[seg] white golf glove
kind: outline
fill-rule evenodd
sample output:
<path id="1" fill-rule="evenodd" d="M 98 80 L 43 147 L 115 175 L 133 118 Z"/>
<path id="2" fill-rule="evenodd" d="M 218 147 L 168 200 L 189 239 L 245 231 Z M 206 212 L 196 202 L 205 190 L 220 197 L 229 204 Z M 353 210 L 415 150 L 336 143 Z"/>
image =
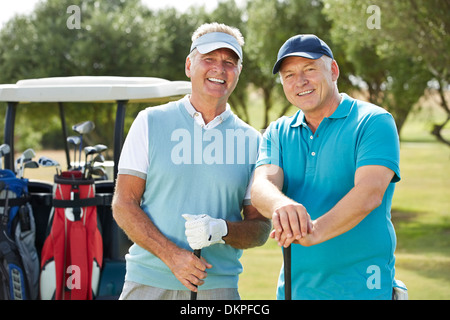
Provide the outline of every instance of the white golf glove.
<path id="1" fill-rule="evenodd" d="M 191 248 L 195 250 L 204 248 L 217 243 L 225 243 L 222 238 L 228 234 L 228 228 L 225 220 L 221 219 L 215 219 L 206 214 L 198 215 L 183 214 L 182 217 L 186 219 L 185 226 L 185 232 L 188 241 Z"/>

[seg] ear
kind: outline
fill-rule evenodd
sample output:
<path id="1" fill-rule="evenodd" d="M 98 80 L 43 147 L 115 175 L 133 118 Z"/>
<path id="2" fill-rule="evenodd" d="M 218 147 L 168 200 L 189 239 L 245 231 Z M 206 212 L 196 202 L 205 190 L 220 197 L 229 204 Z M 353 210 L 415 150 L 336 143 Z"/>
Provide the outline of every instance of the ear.
<path id="1" fill-rule="evenodd" d="M 333 60 L 331 65 L 332 77 L 332 81 L 337 81 L 339 77 L 340 71 L 339 72 L 339 67 L 336 61 L 334 60 Z"/>
<path id="2" fill-rule="evenodd" d="M 185 73 L 188 78 L 191 78 L 191 60 L 188 55 L 187 59 L 186 57 L 185 68 Z"/>

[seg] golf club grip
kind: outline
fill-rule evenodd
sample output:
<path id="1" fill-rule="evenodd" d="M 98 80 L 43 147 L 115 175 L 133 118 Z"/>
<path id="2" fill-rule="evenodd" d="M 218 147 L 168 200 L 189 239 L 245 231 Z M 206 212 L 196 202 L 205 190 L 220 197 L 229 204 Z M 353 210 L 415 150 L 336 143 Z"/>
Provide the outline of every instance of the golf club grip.
<path id="1" fill-rule="evenodd" d="M 291 246 L 290 246 L 286 248 L 283 248 L 284 270 L 285 286 L 285 300 L 291 300 Z"/>
<path id="2" fill-rule="evenodd" d="M 201 249 L 195 249 L 194 251 L 194 255 L 199 258 L 201 257 Z M 191 291 L 191 295 L 190 300 L 196 300 L 197 298 L 197 292 Z"/>

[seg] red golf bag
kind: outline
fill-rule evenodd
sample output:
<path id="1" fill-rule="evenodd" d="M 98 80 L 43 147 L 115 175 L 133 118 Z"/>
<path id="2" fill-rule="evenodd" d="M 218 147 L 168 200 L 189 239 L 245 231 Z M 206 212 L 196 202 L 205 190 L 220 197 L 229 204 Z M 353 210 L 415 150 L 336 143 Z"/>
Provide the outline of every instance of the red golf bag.
<path id="1" fill-rule="evenodd" d="M 69 300 L 90 300 L 95 298 L 98 288 L 103 259 L 103 247 L 101 234 L 98 225 L 94 181 L 83 179 L 80 171 L 66 171 L 59 176 L 55 176 L 53 194 L 53 208 L 49 220 L 49 232 L 42 249 L 41 258 L 40 293 L 42 299 Z"/>

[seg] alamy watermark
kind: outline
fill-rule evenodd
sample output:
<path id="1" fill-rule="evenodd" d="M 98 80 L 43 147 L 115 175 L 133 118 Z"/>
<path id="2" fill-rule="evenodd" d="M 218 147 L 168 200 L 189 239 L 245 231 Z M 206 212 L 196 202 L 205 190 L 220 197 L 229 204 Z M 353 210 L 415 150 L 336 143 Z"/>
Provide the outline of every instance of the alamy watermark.
<path id="1" fill-rule="evenodd" d="M 171 160 L 174 165 L 189 164 L 204 164 L 208 165 L 215 164 L 255 164 L 257 159 L 257 153 L 259 145 L 257 137 L 253 130 L 233 129 L 226 129 L 225 134 L 220 130 L 214 128 L 207 130 L 203 130 L 199 125 L 194 125 L 193 133 L 185 128 L 175 129 L 171 135 L 171 142 L 176 142 L 171 151 Z"/>
<path id="2" fill-rule="evenodd" d="M 372 290 L 375 289 L 381 289 L 381 271 L 379 266 L 375 265 L 371 265 L 367 268 L 366 273 L 371 275 L 367 278 L 366 284 L 368 289 Z"/>
<path id="3" fill-rule="evenodd" d="M 381 10 L 379 6 L 375 5 L 371 5 L 366 8 L 366 13 L 371 15 L 366 19 L 366 24 L 367 28 L 372 30 L 375 29 L 381 29 Z M 67 28 L 71 30 L 76 28 L 77 30 L 81 29 L 81 8 L 77 5 L 68 5 L 66 12 L 71 15 L 67 18 L 66 23 Z"/>
<path id="4" fill-rule="evenodd" d="M 367 7 L 366 13 L 370 15 L 366 21 L 366 24 L 367 28 L 371 30 L 376 29 L 381 29 L 381 10 L 379 6 L 375 5 L 371 5 Z"/>
<path id="5" fill-rule="evenodd" d="M 79 6 L 75 5 L 70 5 L 69 7 L 68 5 L 66 12 L 69 14 L 71 14 L 66 21 L 66 25 L 68 29 L 72 30 L 73 29 L 81 29 L 81 10 Z"/>

